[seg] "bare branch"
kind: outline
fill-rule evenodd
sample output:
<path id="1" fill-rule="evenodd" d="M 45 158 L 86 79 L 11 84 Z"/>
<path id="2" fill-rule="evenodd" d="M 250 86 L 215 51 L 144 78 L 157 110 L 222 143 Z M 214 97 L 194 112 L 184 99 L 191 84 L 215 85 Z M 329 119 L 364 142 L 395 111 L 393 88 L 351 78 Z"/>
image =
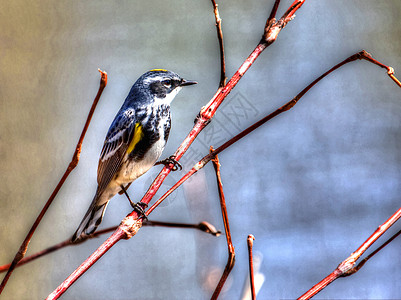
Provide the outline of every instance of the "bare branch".
<path id="1" fill-rule="evenodd" d="M 224 271 L 214 292 L 211 299 L 217 299 L 224 285 L 229 274 L 233 268 L 235 263 L 235 250 L 232 242 L 226 205 L 220 171 L 220 165 L 219 160 L 217 154 L 212 160 L 213 164 L 216 174 L 217 184 L 218 186 L 220 203 L 222 215 L 225 231 L 227 243 L 228 251 L 228 259 Z M 213 152 L 213 148 L 211 147 L 210 151 Z"/>
<path id="2" fill-rule="evenodd" d="M 275 18 L 280 2 L 280 0 L 275 0 L 275 2 L 269 17 L 266 23 L 266 25 L 267 27 L 269 23 Z"/>
<path id="3" fill-rule="evenodd" d="M 252 298 L 252 300 L 256 300 L 256 296 L 254 280 L 253 258 L 252 250 L 253 246 L 253 243 L 255 239 L 253 235 L 251 234 L 249 234 L 247 240 L 248 249 L 249 259 L 249 268 L 250 282 L 250 286 Z"/>
<path id="4" fill-rule="evenodd" d="M 224 47 L 223 38 L 223 34 L 221 24 L 221 20 L 218 9 L 218 4 L 214 1 L 216 0 L 211 0 L 213 5 L 215 18 L 216 22 L 216 27 L 219 44 L 220 54 L 221 69 L 221 73 L 219 87 L 220 88 L 224 87 L 226 83 L 227 78 L 226 75 L 225 58 Z"/>
<path id="5" fill-rule="evenodd" d="M 174 222 L 168 222 L 152 221 L 148 220 L 143 223 L 144 226 L 155 226 L 164 227 L 185 228 L 190 228 L 197 229 L 206 233 L 208 233 L 216 237 L 221 235 L 221 231 L 220 230 L 216 230 L 215 226 L 205 221 L 203 221 L 197 224 L 178 223 Z"/>

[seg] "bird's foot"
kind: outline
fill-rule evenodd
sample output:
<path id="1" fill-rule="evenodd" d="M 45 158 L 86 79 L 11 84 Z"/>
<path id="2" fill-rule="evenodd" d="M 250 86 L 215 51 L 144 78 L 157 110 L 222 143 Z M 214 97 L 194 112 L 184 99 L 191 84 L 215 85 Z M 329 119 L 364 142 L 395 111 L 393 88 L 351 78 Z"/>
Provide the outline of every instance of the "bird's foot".
<path id="1" fill-rule="evenodd" d="M 155 163 L 155 165 L 157 165 L 161 164 L 166 165 L 173 164 L 173 168 L 171 170 L 173 171 L 182 170 L 182 165 L 176 160 L 174 155 L 170 156 L 170 157 Z"/>
<path id="2" fill-rule="evenodd" d="M 133 209 L 139 213 L 139 217 L 143 217 L 146 220 L 148 220 L 147 216 L 144 210 L 145 209 L 149 206 L 145 203 L 141 201 L 140 201 L 136 203 L 131 205 Z"/>

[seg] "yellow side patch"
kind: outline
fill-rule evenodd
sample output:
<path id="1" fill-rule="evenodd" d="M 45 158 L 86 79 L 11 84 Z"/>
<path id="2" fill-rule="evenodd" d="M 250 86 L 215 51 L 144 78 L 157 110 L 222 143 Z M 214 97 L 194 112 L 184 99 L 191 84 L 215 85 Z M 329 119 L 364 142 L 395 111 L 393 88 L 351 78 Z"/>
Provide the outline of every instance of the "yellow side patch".
<path id="1" fill-rule="evenodd" d="M 165 69 L 153 69 L 151 70 L 149 71 L 158 71 L 169 72 Z"/>
<path id="2" fill-rule="evenodd" d="M 135 147 L 138 143 L 142 139 L 144 134 L 143 132 L 143 128 L 141 124 L 139 122 L 135 124 L 134 134 L 132 140 L 129 145 L 127 151 L 127 153 L 131 153 L 135 148 Z"/>

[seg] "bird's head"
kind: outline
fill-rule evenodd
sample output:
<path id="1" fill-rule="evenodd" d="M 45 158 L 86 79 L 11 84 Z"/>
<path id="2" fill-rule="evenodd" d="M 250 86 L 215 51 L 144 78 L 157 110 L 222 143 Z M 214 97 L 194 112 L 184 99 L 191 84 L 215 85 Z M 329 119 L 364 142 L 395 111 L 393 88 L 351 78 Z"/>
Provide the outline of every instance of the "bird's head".
<path id="1" fill-rule="evenodd" d="M 192 81 L 186 80 L 181 77 L 177 74 L 173 72 L 167 70 L 161 69 L 154 69 L 147 72 L 140 77 L 136 82 L 133 87 L 135 90 L 145 94 L 150 95 L 155 102 L 159 102 L 159 104 L 165 103 L 166 104 L 170 104 L 171 102 L 183 86 L 187 86 L 192 85 L 197 83 L 196 81 Z"/>

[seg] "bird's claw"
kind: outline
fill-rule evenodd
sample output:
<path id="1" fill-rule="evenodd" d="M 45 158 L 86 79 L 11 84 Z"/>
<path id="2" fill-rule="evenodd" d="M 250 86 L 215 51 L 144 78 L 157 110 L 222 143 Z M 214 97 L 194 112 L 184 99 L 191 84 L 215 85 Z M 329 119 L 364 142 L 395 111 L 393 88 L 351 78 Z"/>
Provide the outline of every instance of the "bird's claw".
<path id="1" fill-rule="evenodd" d="M 182 170 L 182 165 L 176 160 L 174 155 L 173 155 L 169 157 L 156 163 L 155 165 L 157 165 L 161 164 L 166 165 L 173 164 L 173 168 L 171 170 L 173 171 Z"/>
<path id="2" fill-rule="evenodd" d="M 140 201 L 136 203 L 132 205 L 131 205 L 133 209 L 139 213 L 140 217 L 142 217 L 146 220 L 148 219 L 146 214 L 144 210 L 145 209 L 149 206 L 145 203 L 141 201 Z"/>

